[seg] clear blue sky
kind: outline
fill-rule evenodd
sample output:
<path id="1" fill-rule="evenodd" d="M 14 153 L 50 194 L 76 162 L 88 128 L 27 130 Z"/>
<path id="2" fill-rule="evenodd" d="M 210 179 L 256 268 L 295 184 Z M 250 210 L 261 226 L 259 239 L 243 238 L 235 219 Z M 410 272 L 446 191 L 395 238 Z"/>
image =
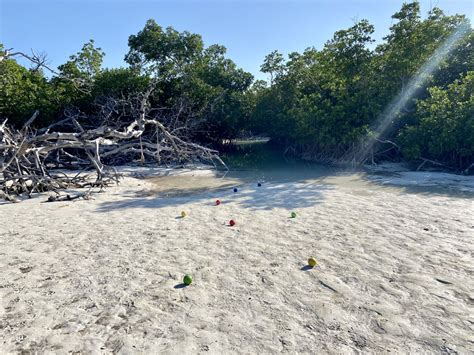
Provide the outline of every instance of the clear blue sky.
<path id="1" fill-rule="evenodd" d="M 0 0 L 0 41 L 8 48 L 24 51 L 34 50 L 47 52 L 51 65 L 55 67 L 65 62 L 71 54 L 76 53 L 91 37 L 107 53 L 103 63 L 107 67 L 124 66 L 123 58 L 128 49 L 127 44 L 128 36 L 142 29 L 147 19 L 152 18 L 164 27 L 173 25 L 178 31 L 188 30 L 202 35 L 206 45 L 217 43 L 227 46 L 229 56 L 241 67 L 260 78 L 266 78 L 258 71 L 264 56 L 276 48 L 285 54 L 312 46 L 319 48 L 338 30 L 351 26 L 355 19 L 368 19 L 376 28 L 375 37 L 378 41 L 386 34 L 392 21 L 390 16 L 399 9 L 403 1 L 393 0 L 297 0 L 290 1 L 274 0 L 217 0 L 213 1 L 185 0 L 162 1 L 158 0 L 61 0 Z M 463 13 L 473 18 L 473 0 L 421 0 L 421 6 L 424 13 L 434 6 L 440 7 L 448 14 Z"/>

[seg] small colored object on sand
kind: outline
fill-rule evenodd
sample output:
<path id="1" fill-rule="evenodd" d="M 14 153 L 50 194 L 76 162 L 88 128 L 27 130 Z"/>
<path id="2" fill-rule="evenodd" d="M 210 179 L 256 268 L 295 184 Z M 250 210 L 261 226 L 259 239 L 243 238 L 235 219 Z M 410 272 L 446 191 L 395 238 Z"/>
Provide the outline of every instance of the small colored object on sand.
<path id="1" fill-rule="evenodd" d="M 233 189 L 234 193 L 238 192 L 238 190 L 239 189 L 235 188 Z"/>
<path id="2" fill-rule="evenodd" d="M 215 204 L 217 205 L 217 206 L 221 204 L 221 201 L 220 200 L 216 200 Z"/>
<path id="3" fill-rule="evenodd" d="M 291 212 L 291 218 L 296 218 L 296 212 Z"/>
<path id="4" fill-rule="evenodd" d="M 230 226 L 235 226 L 236 222 L 234 220 L 230 220 L 229 223 Z"/>
<path id="5" fill-rule="evenodd" d="M 186 212 L 184 211 L 181 212 L 181 216 L 182 218 L 186 217 Z"/>
<path id="6" fill-rule="evenodd" d="M 316 259 L 311 257 L 311 258 L 308 259 L 308 264 L 310 267 L 314 267 L 318 264 L 317 263 Z"/>
<path id="7" fill-rule="evenodd" d="M 192 277 L 189 275 L 185 275 L 183 279 L 183 283 L 186 285 L 190 285 L 192 282 Z"/>
<path id="8" fill-rule="evenodd" d="M 261 188 L 262 184 L 260 182 L 257 184 L 259 188 L 260 186 Z"/>

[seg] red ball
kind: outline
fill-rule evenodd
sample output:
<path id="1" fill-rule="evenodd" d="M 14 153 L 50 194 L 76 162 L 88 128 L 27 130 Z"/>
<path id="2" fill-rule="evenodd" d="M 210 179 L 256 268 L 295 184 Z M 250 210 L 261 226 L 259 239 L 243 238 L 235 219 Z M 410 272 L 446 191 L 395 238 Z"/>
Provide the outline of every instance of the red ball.
<path id="1" fill-rule="evenodd" d="M 221 201 L 220 200 L 216 200 L 215 204 L 218 205 L 222 204 L 221 203 Z"/>
<path id="2" fill-rule="evenodd" d="M 230 226 L 234 226 L 236 223 L 234 220 L 230 220 L 229 223 Z"/>

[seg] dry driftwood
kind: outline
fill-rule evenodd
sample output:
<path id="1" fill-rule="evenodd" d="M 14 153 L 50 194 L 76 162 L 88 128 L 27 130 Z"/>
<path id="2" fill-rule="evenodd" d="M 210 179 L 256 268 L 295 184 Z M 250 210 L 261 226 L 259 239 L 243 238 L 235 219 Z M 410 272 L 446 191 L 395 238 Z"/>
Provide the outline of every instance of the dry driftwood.
<path id="1" fill-rule="evenodd" d="M 182 117 L 192 111 L 183 103 L 172 109 L 151 108 L 149 99 L 154 87 L 153 81 L 148 89 L 138 97 L 120 100 L 109 98 L 100 105 L 99 115 L 91 118 L 77 110 L 70 109 L 65 112 L 65 118 L 43 129 L 33 129 L 32 125 L 38 115 L 37 110 L 21 129 L 15 129 L 7 124 L 6 119 L 0 125 L 0 198 L 11 201 L 15 200 L 15 195 L 25 194 L 29 196 L 33 193 L 51 191 L 58 195 L 50 201 L 63 200 L 59 195 L 63 190 L 71 188 L 102 188 L 118 181 L 119 177 L 113 165 L 128 163 L 139 157 L 141 163 L 152 161 L 160 163 L 198 161 L 225 166 L 215 150 L 188 141 L 185 136 L 189 128 Z M 96 173 L 96 180 L 90 180 L 82 174 L 72 176 L 56 171 L 69 168 L 80 169 L 94 169 Z M 65 199 L 69 200 L 76 197 L 66 194 Z M 80 197 L 88 198 L 91 192 Z"/>

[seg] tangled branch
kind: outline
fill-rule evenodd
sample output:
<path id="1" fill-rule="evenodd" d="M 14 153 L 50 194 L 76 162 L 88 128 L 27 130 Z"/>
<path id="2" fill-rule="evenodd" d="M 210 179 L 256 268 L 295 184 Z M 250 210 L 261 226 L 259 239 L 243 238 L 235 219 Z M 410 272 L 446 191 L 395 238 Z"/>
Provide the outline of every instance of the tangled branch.
<path id="1" fill-rule="evenodd" d="M 76 109 L 65 110 L 65 118 L 43 129 L 33 129 L 32 125 L 38 115 L 37 110 L 21 129 L 15 129 L 7 124 L 6 120 L 0 125 L 0 197 L 13 202 L 16 196 L 38 192 L 52 191 L 59 195 L 62 190 L 73 188 L 102 188 L 118 181 L 119 176 L 113 166 L 130 163 L 138 156 L 141 163 L 154 161 L 163 164 L 173 162 L 184 162 L 197 161 L 225 166 L 215 150 L 187 141 L 186 136 L 186 121 L 179 117 L 187 110 L 186 104 L 180 103 L 179 107 L 171 109 L 151 108 L 149 99 L 155 86 L 153 81 L 146 91 L 137 97 L 120 100 L 109 98 L 100 105 L 98 116 L 88 116 Z M 95 181 L 85 174 L 77 174 L 72 177 L 64 173 L 59 173 L 57 169 L 72 169 L 86 170 L 93 168 L 96 174 Z M 74 199 L 67 194 L 65 199 Z M 61 200 L 60 196 L 52 200 Z M 82 197 L 90 197 L 87 193 Z"/>

